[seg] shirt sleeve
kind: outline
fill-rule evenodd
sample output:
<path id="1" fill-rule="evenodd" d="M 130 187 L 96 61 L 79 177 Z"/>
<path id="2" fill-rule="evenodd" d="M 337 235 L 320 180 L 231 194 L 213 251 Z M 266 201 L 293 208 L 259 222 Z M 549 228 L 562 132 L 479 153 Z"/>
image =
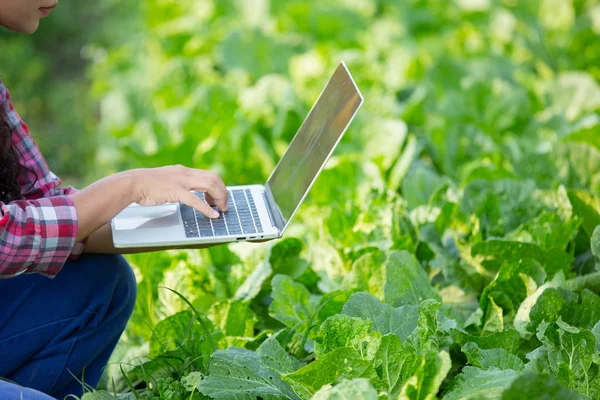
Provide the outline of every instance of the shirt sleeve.
<path id="1" fill-rule="evenodd" d="M 68 244 L 77 237 L 77 216 L 72 201 L 68 196 L 78 191 L 71 187 L 60 188 L 61 181 L 49 168 L 37 145 L 29 133 L 28 128 L 15 109 L 8 90 L 0 79 L 0 109 L 12 130 L 12 144 L 18 155 L 21 164 L 26 168 L 21 170 L 18 180 L 24 200 L 13 202 L 7 205 L 0 202 L 0 277 L 8 277 L 25 272 L 39 272 L 49 276 L 55 275 L 60 269 L 53 266 L 60 260 L 76 260 L 83 250 L 84 242 L 76 243 L 70 246 L 70 253 L 68 257 L 63 257 Z M 64 236 L 71 232 L 74 236 L 69 240 Z M 41 262 L 39 266 L 34 263 Z M 21 263 L 25 265 L 17 267 Z M 23 249 L 18 248 L 22 245 Z"/>
<path id="2" fill-rule="evenodd" d="M 0 203 L 0 250 L 2 254 L 0 261 L 0 278 L 8 278 L 24 273 L 38 273 L 53 278 L 62 268 L 76 244 L 76 239 L 78 228 L 78 220 L 73 201 L 67 196 L 55 196 L 36 200 L 18 200 L 6 204 Z"/>

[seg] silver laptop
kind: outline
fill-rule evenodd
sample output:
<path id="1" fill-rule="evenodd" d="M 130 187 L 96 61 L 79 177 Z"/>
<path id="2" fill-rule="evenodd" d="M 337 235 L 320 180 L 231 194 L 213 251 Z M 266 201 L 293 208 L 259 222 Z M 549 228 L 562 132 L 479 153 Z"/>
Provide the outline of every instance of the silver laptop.
<path id="1" fill-rule="evenodd" d="M 219 219 L 210 219 L 192 208 L 181 203 L 169 203 L 158 206 L 140 206 L 134 203 L 117 215 L 111 222 L 114 246 L 118 248 L 134 247 L 187 245 L 277 238 L 281 237 L 363 102 L 363 98 L 346 65 L 342 61 L 325 87 L 265 185 L 228 186 L 229 202 L 229 211 L 220 214 Z M 204 200 L 203 193 L 194 193 Z"/>

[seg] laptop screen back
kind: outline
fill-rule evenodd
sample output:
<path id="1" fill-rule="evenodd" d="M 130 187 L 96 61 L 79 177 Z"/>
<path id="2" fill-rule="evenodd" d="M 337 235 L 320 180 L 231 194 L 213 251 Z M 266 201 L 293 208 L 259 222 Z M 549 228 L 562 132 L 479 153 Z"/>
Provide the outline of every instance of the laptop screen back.
<path id="1" fill-rule="evenodd" d="M 267 185 L 270 189 L 274 200 L 279 208 L 287 225 L 308 192 L 310 188 L 346 130 L 362 103 L 363 99 L 346 66 L 342 63 L 337 69 L 319 97 L 268 180 Z"/>

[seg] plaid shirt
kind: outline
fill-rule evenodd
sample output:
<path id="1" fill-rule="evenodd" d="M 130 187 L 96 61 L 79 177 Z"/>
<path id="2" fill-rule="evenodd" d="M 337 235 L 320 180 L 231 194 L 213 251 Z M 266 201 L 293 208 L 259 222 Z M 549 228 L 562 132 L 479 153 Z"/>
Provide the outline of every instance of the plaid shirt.
<path id="1" fill-rule="evenodd" d="M 0 278 L 8 278 L 24 273 L 38 273 L 52 278 L 60 271 L 67 260 L 76 258 L 81 251 L 81 245 L 75 252 L 78 221 L 73 201 L 67 196 L 76 192 L 72 187 L 59 188 L 61 180 L 50 171 L 47 164 L 29 133 L 27 127 L 14 109 L 9 93 L 1 81 L 0 84 L 0 110 L 12 130 L 12 143 L 18 153 L 21 164 L 29 168 L 33 173 L 23 169 L 18 179 L 23 199 L 11 202 L 7 204 L 0 202 Z"/>

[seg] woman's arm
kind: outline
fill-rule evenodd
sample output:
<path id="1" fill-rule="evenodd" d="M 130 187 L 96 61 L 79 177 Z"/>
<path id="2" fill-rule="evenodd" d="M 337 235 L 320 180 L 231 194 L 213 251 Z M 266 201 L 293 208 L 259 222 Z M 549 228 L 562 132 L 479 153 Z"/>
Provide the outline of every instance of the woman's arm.
<path id="1" fill-rule="evenodd" d="M 158 205 L 170 202 L 181 202 L 194 208 L 208 217 L 215 218 L 220 215 L 207 204 L 189 191 L 192 190 L 206 192 L 211 200 L 223 211 L 227 211 L 227 189 L 218 175 L 212 172 L 192 169 L 181 166 L 170 166 L 161 168 L 147 169 L 139 169 L 122 172 L 100 180 L 76 193 L 70 195 L 75 207 L 78 220 L 78 227 L 77 240 L 79 241 L 91 235 L 107 224 L 118 214 L 130 204 L 135 202 L 143 206 Z M 98 239 L 98 243 L 107 243 L 106 233 Z"/>

